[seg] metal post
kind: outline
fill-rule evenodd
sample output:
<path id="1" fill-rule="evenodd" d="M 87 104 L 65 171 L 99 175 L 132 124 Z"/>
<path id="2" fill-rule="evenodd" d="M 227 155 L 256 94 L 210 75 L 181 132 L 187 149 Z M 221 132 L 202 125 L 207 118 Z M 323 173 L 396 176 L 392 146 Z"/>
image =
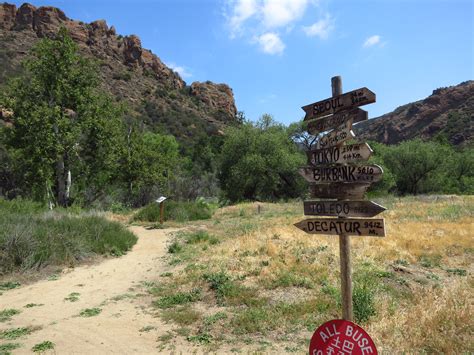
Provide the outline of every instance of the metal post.
<path id="1" fill-rule="evenodd" d="M 339 236 L 340 262 L 341 289 L 343 313 L 343 319 L 350 321 L 353 321 L 352 287 L 352 278 L 350 237 L 343 234 Z M 340 76 L 331 77 L 332 95 L 334 97 L 342 94 L 342 80 Z"/>
<path id="2" fill-rule="evenodd" d="M 164 202 L 163 200 L 160 204 L 160 224 L 163 224 L 164 214 Z"/>

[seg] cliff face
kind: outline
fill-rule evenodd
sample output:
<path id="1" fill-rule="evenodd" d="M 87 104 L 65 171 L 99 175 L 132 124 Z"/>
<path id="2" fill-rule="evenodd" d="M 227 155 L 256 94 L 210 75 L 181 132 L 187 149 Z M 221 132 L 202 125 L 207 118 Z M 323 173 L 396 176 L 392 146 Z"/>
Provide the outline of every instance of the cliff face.
<path id="1" fill-rule="evenodd" d="M 474 137 L 474 81 L 468 81 L 455 86 L 437 89 L 428 97 L 422 100 L 402 106 L 392 112 L 359 124 L 355 126 L 355 130 L 361 139 L 368 139 L 390 144 L 395 144 L 408 139 L 416 138 L 429 139 L 438 134 L 444 134 L 453 145 L 466 145 L 471 144 Z"/>
<path id="2" fill-rule="evenodd" d="M 36 7 L 26 3 L 18 8 L 13 4 L 3 3 L 0 7 L 0 86 L 7 78 L 20 72 L 20 64 L 31 48 L 40 38 L 54 36 L 61 27 L 65 27 L 78 46 L 81 54 L 96 59 L 100 64 L 100 73 L 104 88 L 118 99 L 123 99 L 129 102 L 135 116 L 141 116 L 145 122 L 169 128 L 171 122 L 170 133 L 192 135 L 192 129 L 185 129 L 174 133 L 172 128 L 185 125 L 192 126 L 190 117 L 200 125 L 206 126 L 208 131 L 216 131 L 224 125 L 234 121 L 237 112 L 231 88 L 225 84 L 215 84 L 210 82 L 200 83 L 196 82 L 189 87 L 178 74 L 169 68 L 152 52 L 142 47 L 140 39 L 136 35 L 125 36 L 117 35 L 114 27 L 109 27 L 103 19 L 88 24 L 70 19 L 60 9 L 53 7 Z M 181 118 L 188 122 L 172 122 Z"/>

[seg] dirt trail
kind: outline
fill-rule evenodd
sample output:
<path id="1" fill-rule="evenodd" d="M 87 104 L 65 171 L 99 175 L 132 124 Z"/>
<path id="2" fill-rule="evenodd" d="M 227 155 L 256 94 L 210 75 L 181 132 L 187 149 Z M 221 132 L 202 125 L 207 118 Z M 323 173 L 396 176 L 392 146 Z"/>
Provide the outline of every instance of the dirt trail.
<path id="1" fill-rule="evenodd" d="M 21 310 L 20 314 L 13 316 L 11 321 L 0 323 L 0 331 L 15 327 L 42 326 L 41 330 L 36 331 L 27 336 L 11 341 L 23 344 L 20 348 L 13 351 L 14 354 L 31 353 L 31 349 L 35 344 L 48 340 L 54 342 L 56 354 L 79 354 L 136 353 L 146 354 L 159 352 L 157 338 L 171 330 L 171 326 L 163 322 L 153 314 L 153 309 L 149 307 L 150 301 L 144 290 L 143 281 L 156 281 L 162 273 L 167 271 L 167 266 L 162 257 L 166 254 L 166 242 L 172 230 L 147 230 L 141 227 L 130 227 L 139 238 L 137 243 L 129 253 L 123 257 L 110 259 L 96 265 L 77 267 L 68 273 L 64 273 L 55 281 L 41 281 L 34 284 L 7 291 L 0 298 L 0 309 L 11 308 Z M 100 314 L 88 318 L 78 316 L 82 309 L 95 307 L 103 309 Z M 74 292 L 80 293 L 78 301 L 72 302 L 64 299 Z M 24 306 L 32 303 L 44 305 L 30 308 Z M 148 331 L 143 331 L 143 327 L 154 328 Z"/>

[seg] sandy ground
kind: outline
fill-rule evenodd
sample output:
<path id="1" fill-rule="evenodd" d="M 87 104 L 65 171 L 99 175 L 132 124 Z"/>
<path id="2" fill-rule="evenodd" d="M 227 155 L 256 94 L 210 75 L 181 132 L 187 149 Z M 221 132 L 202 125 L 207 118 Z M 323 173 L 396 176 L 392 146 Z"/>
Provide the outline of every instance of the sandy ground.
<path id="1" fill-rule="evenodd" d="M 0 323 L 0 331 L 11 328 L 33 326 L 42 327 L 29 335 L 10 341 L 21 344 L 21 348 L 14 350 L 13 354 L 32 353 L 31 349 L 34 345 L 47 340 L 51 341 L 56 345 L 54 351 L 48 353 L 65 354 L 77 354 L 138 353 L 142 354 L 159 353 L 157 338 L 171 330 L 172 326 L 164 323 L 154 313 L 142 282 L 158 280 L 160 274 L 167 271 L 167 266 L 163 258 L 166 253 L 166 243 L 172 230 L 147 230 L 141 227 L 130 227 L 139 238 L 133 249 L 123 257 L 109 259 L 99 264 L 79 267 L 67 270 L 55 281 L 42 281 L 5 292 L 0 297 L 0 309 L 11 308 L 21 310 L 20 314 L 13 316 L 11 321 Z M 97 307 L 103 309 L 99 315 L 87 318 L 78 316 L 82 309 Z M 72 292 L 79 293 L 79 300 L 75 302 L 64 300 Z M 186 345 L 181 343 L 176 353 L 188 353 L 192 349 L 185 349 Z M 29 303 L 44 304 L 36 307 L 24 308 Z M 155 327 L 148 331 L 143 331 L 143 327 Z M 0 339 L 0 344 L 8 341 Z M 110 300 L 118 296 L 119 300 Z"/>

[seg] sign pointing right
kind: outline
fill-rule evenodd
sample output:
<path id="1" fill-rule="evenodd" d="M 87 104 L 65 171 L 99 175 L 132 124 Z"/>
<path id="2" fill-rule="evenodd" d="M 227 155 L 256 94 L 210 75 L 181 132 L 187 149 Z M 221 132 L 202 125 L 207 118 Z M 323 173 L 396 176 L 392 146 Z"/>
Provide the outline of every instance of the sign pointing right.
<path id="1" fill-rule="evenodd" d="M 363 200 L 358 201 L 354 200 L 334 201 L 323 201 L 304 201 L 304 214 L 307 215 L 319 216 L 340 217 L 373 217 L 386 210 L 386 208 L 374 202 Z"/>

